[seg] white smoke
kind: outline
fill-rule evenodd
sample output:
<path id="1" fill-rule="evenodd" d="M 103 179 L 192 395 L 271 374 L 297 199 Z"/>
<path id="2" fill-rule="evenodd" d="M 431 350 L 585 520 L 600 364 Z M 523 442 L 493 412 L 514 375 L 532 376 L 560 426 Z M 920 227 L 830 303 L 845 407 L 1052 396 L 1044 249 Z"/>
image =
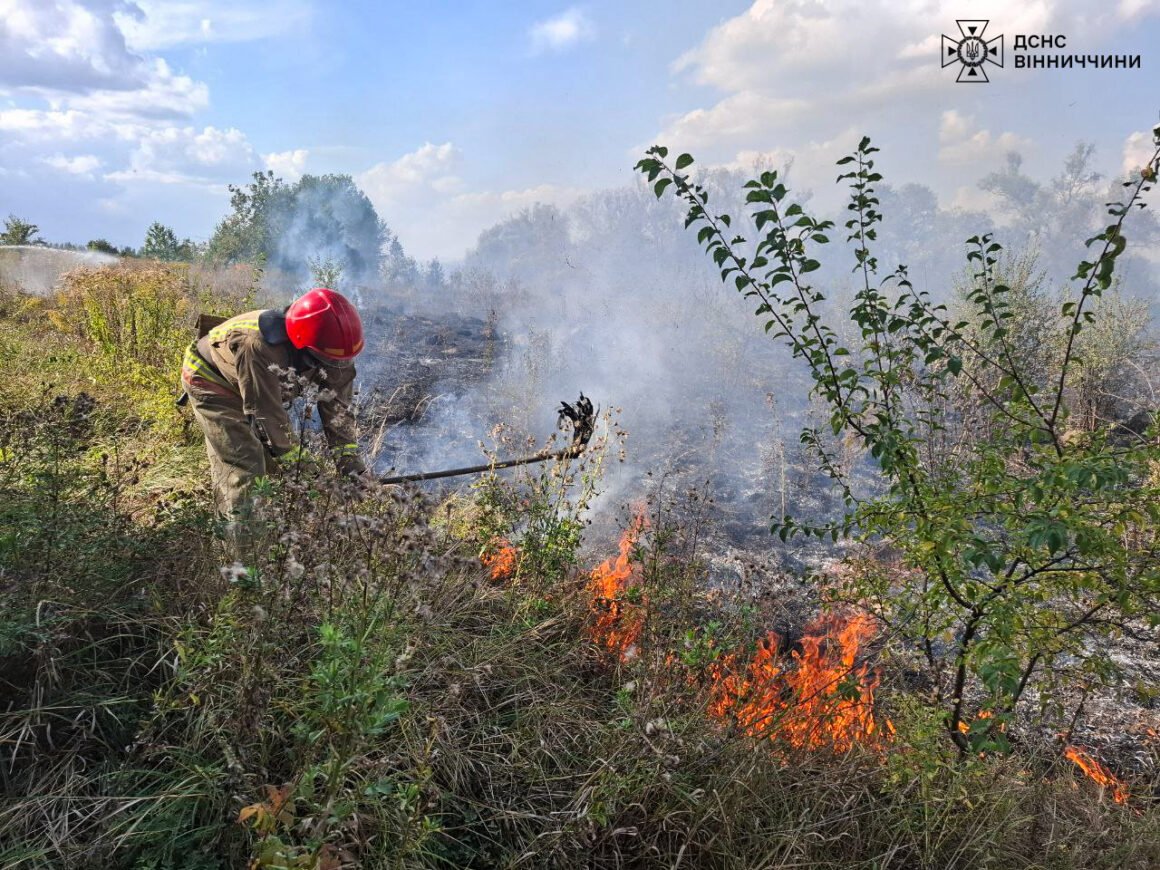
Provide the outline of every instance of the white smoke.
<path id="1" fill-rule="evenodd" d="M 371 296 L 381 302 L 368 322 L 370 356 L 362 366 L 364 391 L 373 385 L 385 394 L 418 377 L 427 396 L 419 420 L 387 428 L 383 464 L 403 473 L 478 463 L 497 423 L 515 437 L 508 451 L 539 443 L 553 430 L 559 401 L 573 401 L 581 391 L 605 408 L 620 408 L 619 421 L 628 434 L 628 463 L 608 466 L 604 506 L 641 498 L 662 478 L 670 489 L 702 486 L 714 500 L 718 518 L 732 541 L 770 548 L 782 546 L 767 534 L 770 517 L 786 510 L 818 519 L 833 518 L 836 495 L 797 442 L 802 427 L 823 422 L 810 400 L 805 367 L 765 333 L 752 303 L 723 282 L 691 232 L 683 230 L 684 207 L 641 184 L 592 194 L 566 210 L 537 206 L 486 230 L 446 286 L 396 287 Z M 875 247 L 882 275 L 907 262 L 914 285 L 947 302 L 966 273 L 966 238 L 991 231 L 1012 250 L 1037 249 L 1055 287 L 1063 287 L 1079 261 L 1109 184 L 1076 164 L 1052 181 L 1029 180 L 1016 165 L 985 180 L 1018 214 L 997 217 L 942 207 L 931 191 L 916 184 L 879 185 L 884 218 Z M 828 295 L 830 321 L 842 325 L 854 290 L 853 261 L 838 214 L 832 243 L 817 252 L 824 268 L 810 276 Z M 715 208 L 740 216 L 745 172 L 721 169 L 705 176 Z M 1128 256 L 1121 263 L 1129 295 L 1156 295 L 1157 273 L 1148 261 Z M 463 333 L 448 344 L 422 345 L 433 322 Z M 1056 207 L 1061 192 L 1078 184 L 1086 192 L 1066 208 Z M 452 365 L 457 346 L 475 356 L 468 367 Z M 1145 216 L 1134 229 L 1135 238 L 1156 228 Z M 752 227 L 743 221 L 733 226 L 752 238 Z M 808 191 L 793 195 L 809 205 Z"/>
<path id="2" fill-rule="evenodd" d="M 115 262 L 116 258 L 105 254 L 93 251 L 75 251 L 32 245 L 22 246 L 0 246 L 0 286 L 7 286 L 40 295 L 48 294 L 56 288 L 62 275 L 72 269 L 85 265 L 97 266 Z"/>

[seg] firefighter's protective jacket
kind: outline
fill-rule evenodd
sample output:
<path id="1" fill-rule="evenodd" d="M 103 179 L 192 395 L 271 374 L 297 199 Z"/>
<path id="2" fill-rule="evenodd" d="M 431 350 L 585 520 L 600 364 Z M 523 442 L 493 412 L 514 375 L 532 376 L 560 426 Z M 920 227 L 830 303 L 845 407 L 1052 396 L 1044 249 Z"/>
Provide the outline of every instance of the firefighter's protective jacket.
<path id="1" fill-rule="evenodd" d="M 328 443 L 341 470 L 348 473 L 361 473 L 365 467 L 359 455 L 350 407 L 356 370 L 353 365 L 342 367 L 324 365 L 307 352 L 296 349 L 287 339 L 283 314 L 276 310 L 245 312 L 223 322 L 197 341 L 186 358 L 187 375 L 232 391 L 241 397 L 243 411 L 272 455 L 276 457 L 289 452 L 296 444 L 286 405 L 301 393 L 300 377 L 319 386 L 317 407 Z"/>

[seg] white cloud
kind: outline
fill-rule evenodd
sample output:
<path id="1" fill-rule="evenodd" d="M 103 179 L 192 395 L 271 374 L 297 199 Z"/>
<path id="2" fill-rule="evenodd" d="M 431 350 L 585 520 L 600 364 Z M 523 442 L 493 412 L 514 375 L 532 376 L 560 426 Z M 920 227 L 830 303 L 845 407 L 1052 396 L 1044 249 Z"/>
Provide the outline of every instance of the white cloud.
<path id="1" fill-rule="evenodd" d="M 126 0 L 0 0 L 0 93 L 25 99 L 14 108 L 29 114 L 8 117 L 8 124 L 18 123 L 30 136 L 45 134 L 55 126 L 68 137 L 96 136 L 107 132 L 110 125 L 147 124 L 189 117 L 209 106 L 208 86 L 173 70 L 163 58 L 143 56 L 128 48 L 121 26 L 141 15 L 137 5 Z"/>
<path id="2" fill-rule="evenodd" d="M 167 46 L 256 39 L 288 31 L 308 18 L 313 0 L 36 0 L 0 0 L 0 162 L 19 171 L 5 172 L 6 193 L 17 202 L 65 202 L 57 209 L 56 224 L 70 227 L 63 232 L 89 232 L 85 224 L 109 216 L 109 237 L 142 221 L 144 213 L 169 215 L 167 222 L 208 225 L 226 204 L 227 183 L 243 181 L 264 163 L 241 129 L 193 123 L 210 105 L 209 88 L 156 52 Z M 306 152 L 286 151 L 267 156 L 289 168 L 300 167 Z"/>
<path id="3" fill-rule="evenodd" d="M 580 42 L 593 39 L 596 34 L 596 27 L 580 7 L 571 7 L 559 15 L 534 23 L 528 30 L 533 49 L 538 52 L 548 50 L 559 51 Z"/>
<path id="4" fill-rule="evenodd" d="M 739 171 L 754 174 L 773 169 L 779 170 L 783 167 L 793 162 L 796 156 L 795 152 L 789 149 L 762 150 L 745 150 L 738 152 L 732 160 L 718 165 L 720 168 L 735 172 Z"/>
<path id="5" fill-rule="evenodd" d="M 944 111 L 941 117 L 939 133 L 939 143 L 961 141 L 970 131 L 975 119 L 965 117 L 955 110 Z"/>
<path id="6" fill-rule="evenodd" d="M 231 0 L 135 0 L 140 13 L 122 10 L 115 16 L 130 46 L 138 50 L 154 50 L 184 44 L 200 44 L 224 42 L 247 42 L 283 35 L 309 23 L 312 15 L 311 5 L 305 0 L 252 0 L 244 4 Z"/>
<path id="7" fill-rule="evenodd" d="M 149 78 L 139 87 L 131 90 L 101 90 L 68 98 L 67 103 L 70 107 L 102 116 L 136 119 L 170 119 L 187 117 L 209 106 L 209 93 L 206 85 L 187 76 L 174 74 L 164 59 L 157 58 L 148 65 L 150 72 Z"/>
<path id="8" fill-rule="evenodd" d="M 45 140 L 72 140 L 102 136 L 108 132 L 110 126 L 86 114 L 73 110 L 47 110 L 20 108 L 0 109 L 0 130 L 20 139 L 36 141 Z"/>
<path id="9" fill-rule="evenodd" d="M 754 141 L 765 131 L 793 125 L 813 111 L 812 103 L 808 100 L 789 97 L 770 96 L 751 91 L 742 91 L 724 98 L 708 108 L 697 108 L 671 120 L 663 131 L 657 136 L 657 140 L 684 149 L 699 149 L 719 144 Z"/>
<path id="10" fill-rule="evenodd" d="M 954 33 L 955 20 L 967 15 L 960 0 L 827 0 L 755 0 L 749 9 L 712 29 L 700 45 L 680 57 L 674 66 L 676 72 L 690 71 L 698 82 L 732 92 L 741 90 L 782 91 L 790 80 L 798 86 L 806 76 L 822 89 L 836 81 L 847 87 L 852 80 L 872 79 L 889 72 L 896 61 L 920 61 L 926 63 L 938 56 L 941 32 Z M 1024 33 L 1085 32 L 1085 38 L 1097 38 L 1118 24 L 1118 17 L 1107 8 L 1094 13 L 1084 0 L 1033 0 L 1020 4 L 990 0 L 978 0 L 970 4 L 970 17 L 993 20 L 1006 33 Z M 1121 6 L 1156 6 L 1156 0 L 1122 0 Z"/>
<path id="11" fill-rule="evenodd" d="M 300 178 L 304 173 L 306 160 L 310 151 L 306 149 L 297 149 L 288 151 L 265 154 L 262 158 L 266 168 L 273 171 L 275 175 L 292 182 Z"/>
<path id="12" fill-rule="evenodd" d="M 832 65 L 844 53 L 859 53 L 859 43 L 865 43 L 873 35 L 862 31 L 859 10 L 867 4 L 839 0 L 825 5 L 794 0 L 784 4 L 772 0 L 756 0 L 748 10 L 712 29 L 701 45 L 680 57 L 673 67 L 676 72 L 691 70 L 699 83 L 713 85 L 728 91 L 779 89 L 781 83 L 767 79 L 767 74 L 792 68 L 802 71 Z"/>
<path id="13" fill-rule="evenodd" d="M 1117 8 L 1118 14 L 1123 18 L 1128 20 L 1150 14 L 1155 14 L 1160 13 L 1160 2 L 1157 0 L 1121 0 Z"/>
<path id="14" fill-rule="evenodd" d="M 917 58 L 928 59 L 940 56 L 941 46 L 941 34 L 931 33 L 924 39 L 904 46 L 897 54 L 898 59 L 912 59 Z"/>
<path id="15" fill-rule="evenodd" d="M 174 71 L 163 58 L 139 55 L 127 46 L 121 27 L 138 19 L 138 6 L 125 0 L 0 0 L 0 92 L 9 95 L 9 108 L 0 108 L 0 127 L 7 144 L 27 159 L 79 177 L 90 177 L 100 167 L 104 181 L 211 184 L 242 177 L 257 163 L 253 150 L 240 130 L 196 129 L 187 120 L 210 105 L 207 85 Z M 56 153 L 63 143 L 83 143 L 87 154 L 72 159 Z"/>
<path id="16" fill-rule="evenodd" d="M 1124 175 L 1131 175 L 1137 173 L 1144 168 L 1155 152 L 1156 146 L 1151 133 L 1136 132 L 1128 136 L 1124 143 L 1122 151 L 1122 164 L 1121 168 Z"/>
<path id="17" fill-rule="evenodd" d="M 457 171 L 464 158 L 460 150 L 451 142 L 435 144 L 429 142 L 391 162 L 382 162 L 355 176 L 355 181 L 371 200 L 379 214 L 399 236 L 408 253 L 421 261 L 432 257 L 457 258 L 475 243 L 482 230 L 537 203 L 564 206 L 573 202 L 586 191 L 548 184 L 499 191 L 467 190 Z"/>
<path id="18" fill-rule="evenodd" d="M 172 132 L 187 129 L 173 121 L 185 121 L 210 104 L 207 85 L 173 71 L 163 58 L 141 56 L 128 48 L 118 23 L 137 14 L 136 6 L 124 0 L 0 0 L 0 93 L 8 96 L 8 107 L 0 108 L 0 131 L 11 154 L 81 178 L 108 167 L 104 179 L 134 179 L 185 174 L 181 168 L 155 166 L 159 156 L 153 152 Z M 58 151 L 64 143 L 84 143 L 84 158 L 63 158 Z M 196 153 L 181 165 L 200 162 Z"/>
<path id="19" fill-rule="evenodd" d="M 437 192 L 443 194 L 449 194 L 454 193 L 462 189 L 463 183 L 461 179 L 456 176 L 449 175 L 437 178 L 431 182 L 431 188 Z"/>
<path id="20" fill-rule="evenodd" d="M 141 86 L 148 76 L 140 57 L 129 51 L 119 27 L 114 20 L 114 11 L 132 16 L 134 5 L 121 0 L 49 0 L 0 0 L 0 85 L 21 88 L 41 88 L 70 93 L 81 93 L 96 89 L 130 89 Z"/>
<path id="21" fill-rule="evenodd" d="M 721 92 L 715 100 L 667 121 L 658 140 L 684 148 L 719 148 L 719 154 L 735 153 L 737 149 L 785 142 L 788 135 L 830 136 L 836 126 L 857 123 L 868 129 L 938 111 L 952 93 L 951 80 L 937 62 L 941 33 L 955 33 L 955 20 L 966 15 L 959 0 L 755 0 L 748 9 L 711 29 L 699 44 L 680 56 L 673 65 L 673 73 Z M 970 6 L 970 16 L 993 21 L 1003 33 L 1068 33 L 1076 40 L 1082 32 L 1085 50 L 1097 50 L 1124 22 L 1111 6 L 1095 8 L 1081 0 L 1036 0 L 1016 5 L 995 0 L 980 0 Z M 1123 0 L 1125 13 L 1137 14 L 1160 4 L 1157 0 Z"/>
<path id="22" fill-rule="evenodd" d="M 40 159 L 43 163 L 63 172 L 74 175 L 89 176 L 101 166 L 102 161 L 96 155 L 78 155 L 70 158 L 60 154 Z"/>
<path id="23" fill-rule="evenodd" d="M 697 108 L 670 120 L 653 140 L 679 149 L 707 152 L 718 157 L 748 148 L 765 147 L 774 142 L 783 147 L 795 141 L 832 137 L 838 125 L 860 125 L 863 130 L 882 128 L 886 112 L 903 107 L 910 110 L 918 99 L 932 100 L 946 87 L 935 64 L 895 72 L 855 85 L 825 89 L 795 88 L 792 96 L 747 89 L 728 95 L 706 108 Z"/>
<path id="24" fill-rule="evenodd" d="M 122 182 L 148 182 L 174 184 L 218 185 L 243 178 L 257 166 L 257 157 L 245 134 L 233 128 L 223 130 L 211 126 L 198 130 L 192 127 L 168 127 L 146 131 L 130 156 L 128 168 L 105 174 L 106 180 Z"/>
<path id="25" fill-rule="evenodd" d="M 411 185 L 421 183 L 434 177 L 442 177 L 446 170 L 458 161 L 459 153 L 452 143 L 447 142 L 437 146 L 431 143 L 425 143 L 421 148 L 402 157 L 389 167 L 388 174 L 398 183 Z"/>
<path id="26" fill-rule="evenodd" d="M 414 151 L 404 155 L 391 163 L 379 163 L 357 176 L 355 180 L 378 207 L 380 203 L 387 207 L 431 192 L 446 193 L 456 188 L 459 182 L 452 170 L 461 158 L 458 149 L 450 142 L 437 145 L 428 142 Z"/>
<path id="27" fill-rule="evenodd" d="M 482 231 L 538 203 L 564 208 L 572 204 L 588 191 L 579 188 L 549 184 L 542 184 L 529 187 L 497 191 L 480 191 L 464 192 L 430 202 L 413 213 L 402 213 L 407 219 L 398 225 L 407 229 L 399 234 L 407 251 L 420 259 L 438 256 L 445 258 L 458 258 L 476 243 Z"/>
<path id="28" fill-rule="evenodd" d="M 1031 141 L 1010 132 L 1004 132 L 995 137 L 989 130 L 979 129 L 974 117 L 964 116 L 955 109 L 942 112 L 940 123 L 938 160 L 946 164 L 962 164 L 997 163 L 1003 160 L 1007 152 L 1016 151 L 1025 153 L 1034 146 Z"/>

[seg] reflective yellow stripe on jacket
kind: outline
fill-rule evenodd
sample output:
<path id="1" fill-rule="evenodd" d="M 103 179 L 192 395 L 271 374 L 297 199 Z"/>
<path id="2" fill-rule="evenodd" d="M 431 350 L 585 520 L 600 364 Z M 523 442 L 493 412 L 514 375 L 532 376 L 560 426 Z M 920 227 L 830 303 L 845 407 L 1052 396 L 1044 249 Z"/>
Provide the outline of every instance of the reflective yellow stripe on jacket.
<path id="1" fill-rule="evenodd" d="M 236 329 L 241 329 L 257 331 L 259 327 L 257 319 L 247 319 L 243 320 L 235 319 L 231 319 L 209 331 L 208 336 L 211 343 L 223 340 L 228 333 Z"/>
<path id="2" fill-rule="evenodd" d="M 213 369 L 196 351 L 196 341 L 186 349 L 183 361 L 183 368 L 188 370 L 196 376 L 232 390 L 230 384 Z"/>
<path id="3" fill-rule="evenodd" d="M 236 393 L 236 389 L 218 373 L 201 355 L 198 351 L 198 341 L 194 341 L 186 350 L 183 362 L 183 367 L 199 377 L 226 388 Z M 236 329 L 257 331 L 259 327 L 257 318 L 239 319 L 235 318 L 224 322 L 210 330 L 206 337 L 211 343 L 224 340 L 227 334 Z"/>

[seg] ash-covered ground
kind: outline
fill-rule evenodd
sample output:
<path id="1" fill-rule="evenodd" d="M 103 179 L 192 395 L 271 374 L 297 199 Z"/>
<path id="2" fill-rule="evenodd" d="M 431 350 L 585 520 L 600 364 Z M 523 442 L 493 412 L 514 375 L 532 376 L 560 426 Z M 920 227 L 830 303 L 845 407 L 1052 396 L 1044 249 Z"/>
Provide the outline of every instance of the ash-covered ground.
<path id="1" fill-rule="evenodd" d="M 770 518 L 788 513 L 819 521 L 842 509 L 829 479 L 814 469 L 793 434 L 809 421 L 808 406 L 782 412 L 774 390 L 733 377 L 716 390 L 709 386 L 710 371 L 683 382 L 683 395 L 666 409 L 651 395 L 638 407 L 613 390 L 597 391 L 577 371 L 575 389 L 548 396 L 539 382 L 559 373 L 550 369 L 554 336 L 515 333 L 488 319 L 458 314 L 418 314 L 382 309 L 368 317 L 368 363 L 361 365 L 360 420 L 376 453 L 380 473 L 429 471 L 487 461 L 487 449 L 517 455 L 540 448 L 555 429 L 558 402 L 575 400 L 582 390 L 605 409 L 614 408 L 615 421 L 627 431 L 623 462 L 609 462 L 587 543 L 597 553 L 618 537 L 618 508 L 651 500 L 679 501 L 694 491 L 704 506 L 704 554 L 716 583 L 752 582 L 755 570 L 799 574 L 833 551 L 822 544 L 784 543 L 769 533 Z M 464 486 L 469 480 L 423 484 L 433 492 Z M 621 392 L 631 395 L 637 388 L 628 372 Z M 498 425 L 506 432 L 505 444 L 497 447 L 493 434 Z M 874 475 L 868 465 L 864 470 L 868 486 Z M 592 379 L 610 381 L 607 371 Z"/>

